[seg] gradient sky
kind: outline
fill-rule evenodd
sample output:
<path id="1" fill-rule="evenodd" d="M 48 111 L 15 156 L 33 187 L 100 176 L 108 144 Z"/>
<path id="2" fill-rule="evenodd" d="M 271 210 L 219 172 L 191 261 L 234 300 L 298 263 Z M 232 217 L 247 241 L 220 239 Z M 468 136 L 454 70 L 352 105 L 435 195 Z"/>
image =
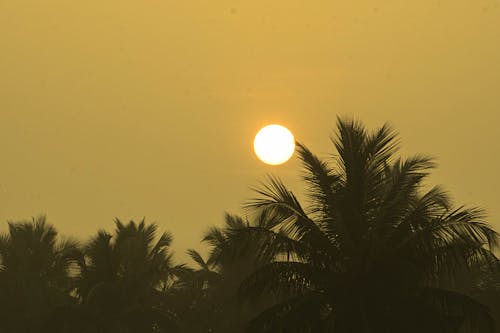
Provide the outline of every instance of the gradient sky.
<path id="1" fill-rule="evenodd" d="M 291 128 L 297 139 L 322 156 L 332 152 L 328 137 L 334 127 L 337 114 L 357 117 L 373 128 L 389 121 L 401 134 L 404 154 L 423 153 L 438 157 L 439 166 L 431 180 L 448 188 L 458 202 L 486 207 L 492 224 L 500 229 L 499 189 L 500 143 L 500 0 L 371 0 L 341 1 L 251 0 L 243 1 L 99 0 L 72 1 L 62 0 L 1 0 L 0 13 L 0 230 L 5 230 L 5 221 L 24 219 L 44 212 L 64 235 L 89 236 L 101 227 L 111 230 L 114 216 L 126 220 L 144 217 L 175 234 L 174 248 L 182 259 L 186 247 L 200 248 L 199 239 L 209 225 L 222 223 L 223 212 L 241 213 L 240 204 L 251 195 L 249 189 L 270 172 L 283 178 L 296 193 L 301 191 L 300 175 L 296 159 L 280 167 L 265 166 L 253 156 L 252 139 L 262 125 L 277 122 Z"/>

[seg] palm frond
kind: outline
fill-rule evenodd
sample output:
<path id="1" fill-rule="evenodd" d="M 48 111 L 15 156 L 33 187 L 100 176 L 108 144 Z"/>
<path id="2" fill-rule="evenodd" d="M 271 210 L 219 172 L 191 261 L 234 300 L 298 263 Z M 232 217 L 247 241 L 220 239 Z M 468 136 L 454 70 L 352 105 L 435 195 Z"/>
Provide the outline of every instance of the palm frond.
<path id="1" fill-rule="evenodd" d="M 434 280 L 441 276 L 453 279 L 454 275 L 464 269 L 471 269 L 477 265 L 488 265 L 497 260 L 491 252 L 497 247 L 498 235 L 489 225 L 481 220 L 482 212 L 477 209 L 467 209 L 459 208 L 438 218 L 419 224 L 406 235 L 393 250 L 418 262 L 421 272 L 427 274 L 429 279 Z"/>
<path id="2" fill-rule="evenodd" d="M 392 129 L 392 128 L 389 124 L 385 124 L 373 133 L 366 136 L 364 144 L 364 151 L 367 157 L 368 162 L 367 171 L 372 176 L 377 176 L 377 173 L 383 169 L 384 165 L 391 161 L 392 157 L 398 150 L 399 146 L 398 133 Z"/>
<path id="3" fill-rule="evenodd" d="M 392 228 L 398 224 L 413 208 L 411 205 L 413 201 L 418 195 L 422 180 L 428 175 L 428 170 L 436 166 L 431 158 L 423 156 L 416 156 L 404 161 L 398 160 L 390 170 L 390 176 L 386 183 L 384 191 L 380 201 L 376 202 L 377 208 L 376 218 L 373 222 L 375 228 Z M 437 199 L 437 193 L 430 193 L 434 195 L 433 199 Z M 425 200 L 432 199 L 428 196 Z"/>
<path id="4" fill-rule="evenodd" d="M 160 237 L 152 249 L 151 248 L 150 254 L 155 254 L 161 250 L 170 247 L 173 240 L 173 235 L 169 232 L 164 232 Z M 148 241 L 148 244 L 153 241 L 155 234 L 155 230 L 152 235 L 152 237 L 148 237 L 146 241 Z M 156 227 L 155 225 L 155 229 L 156 231 Z"/>
<path id="5" fill-rule="evenodd" d="M 416 246 L 415 241 L 419 243 L 418 247 L 426 248 L 426 245 L 432 245 L 431 241 L 435 240 L 444 243 L 451 241 L 460 241 L 465 244 L 475 244 L 484 245 L 493 250 L 498 247 L 498 233 L 488 224 L 482 220 L 484 215 L 482 209 L 472 208 L 468 209 L 461 207 L 447 213 L 440 217 L 429 221 L 419 221 L 424 223 L 415 226 L 417 229 L 402 240 L 401 246 L 408 246 L 409 242 L 412 246 Z"/>
<path id="6" fill-rule="evenodd" d="M 260 261 L 268 261 L 274 258 L 280 257 L 284 257 L 291 259 L 309 258 L 311 256 L 310 249 L 305 247 L 303 243 L 291 238 L 284 232 L 278 232 L 257 226 L 249 226 L 245 228 L 233 231 L 229 237 L 232 244 L 232 251 L 235 261 L 240 256 L 251 251 Z"/>
<path id="7" fill-rule="evenodd" d="M 209 267 L 207 263 L 202 257 L 200 253 L 193 249 L 189 249 L 188 248 L 187 253 L 191 259 L 197 263 L 203 270 L 209 270 Z"/>
<path id="8" fill-rule="evenodd" d="M 339 181 L 341 176 L 335 173 L 333 169 L 329 166 L 327 162 L 321 160 L 315 155 L 304 145 L 300 143 L 297 143 L 299 156 L 305 170 L 304 179 L 308 185 L 307 192 L 313 202 L 320 204 L 314 211 L 320 211 L 327 207 L 328 200 L 334 191 L 334 187 Z"/>
<path id="9" fill-rule="evenodd" d="M 263 184 L 263 189 L 254 189 L 261 196 L 248 202 L 246 206 L 248 208 L 257 210 L 258 212 L 267 211 L 267 214 L 273 216 L 279 220 L 281 220 L 280 229 L 294 239 L 300 240 L 309 244 L 309 246 L 318 248 L 336 253 L 337 249 L 332 246 L 329 239 L 316 223 L 308 216 L 293 193 L 287 190 L 281 181 L 277 177 L 268 176 L 268 183 Z"/>
<path id="10" fill-rule="evenodd" d="M 226 228 L 231 229 L 239 229 L 244 228 L 247 224 L 243 218 L 239 216 L 230 214 L 226 212 L 224 217 Z"/>

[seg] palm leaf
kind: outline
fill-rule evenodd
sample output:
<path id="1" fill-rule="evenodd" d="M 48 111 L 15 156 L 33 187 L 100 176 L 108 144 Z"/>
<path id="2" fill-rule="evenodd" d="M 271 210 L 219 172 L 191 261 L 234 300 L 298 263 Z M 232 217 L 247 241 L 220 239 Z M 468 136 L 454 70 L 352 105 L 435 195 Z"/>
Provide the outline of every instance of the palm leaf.
<path id="1" fill-rule="evenodd" d="M 193 249 L 189 249 L 188 248 L 187 253 L 191 259 L 197 263 L 203 270 L 209 270 L 209 267 L 205 260 L 202 257 L 200 253 Z"/>

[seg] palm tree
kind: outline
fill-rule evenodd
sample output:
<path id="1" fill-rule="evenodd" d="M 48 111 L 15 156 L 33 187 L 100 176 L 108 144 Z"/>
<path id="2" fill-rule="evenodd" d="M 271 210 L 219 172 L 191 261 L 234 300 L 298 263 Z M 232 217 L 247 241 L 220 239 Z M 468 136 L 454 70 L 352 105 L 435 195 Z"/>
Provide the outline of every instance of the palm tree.
<path id="1" fill-rule="evenodd" d="M 198 251 L 192 249 L 188 250 L 188 254 L 197 267 L 186 272 L 177 283 L 177 305 L 182 306 L 177 310 L 181 318 L 183 332 L 243 332 L 247 321 L 257 313 L 264 309 L 262 303 L 249 306 L 242 305 L 235 297 L 237 289 L 246 276 L 271 259 L 262 257 L 257 250 L 262 244 L 258 240 L 245 238 L 245 246 L 236 242 L 237 232 L 248 226 L 256 226 L 268 220 L 263 217 L 249 221 L 239 216 L 226 214 L 223 227 L 211 227 L 204 235 L 203 242 L 208 244 L 209 252 L 206 260 Z"/>
<path id="2" fill-rule="evenodd" d="M 172 240 L 171 233 L 163 233 L 155 243 L 157 227 L 155 224 L 146 224 L 144 220 L 137 224 L 133 220 L 124 225 L 119 219 L 115 220 L 116 229 L 114 236 L 101 230 L 89 241 L 85 248 L 85 262 L 78 285 L 78 294 L 81 298 L 82 308 L 78 317 L 84 332 L 171 332 L 177 330 L 175 315 L 167 308 L 164 292 L 174 276 L 179 267 L 173 265 L 172 254 L 169 250 Z"/>
<path id="3" fill-rule="evenodd" d="M 265 240 L 259 252 L 263 257 L 272 255 L 274 259 L 249 276 L 242 284 L 239 295 L 249 300 L 259 294 L 273 294 L 280 302 L 262 313 L 249 323 L 250 332 L 457 332 L 458 328 L 493 333 L 493 322 L 485 307 L 472 298 L 452 290 L 454 273 L 474 266 L 495 261 L 491 250 L 497 246 L 497 233 L 485 222 L 483 212 L 478 208 L 453 207 L 447 193 L 438 186 L 423 192 L 423 182 L 435 164 L 431 158 L 419 155 L 405 159 L 395 157 L 398 147 L 397 135 L 387 124 L 370 134 L 360 122 L 338 118 L 337 134 L 330 139 L 338 152 L 327 161 L 318 158 L 304 145 L 298 143 L 298 154 L 303 164 L 309 206 L 305 209 L 295 195 L 276 177 L 270 177 L 262 187 L 256 189 L 258 197 L 247 204 L 251 211 L 267 215 L 270 221 L 266 226 L 249 226 L 233 232 L 240 245 L 245 238 Z"/>
<path id="4" fill-rule="evenodd" d="M 60 241 L 56 238 L 58 234 L 55 228 L 46 222 L 45 216 L 40 216 L 28 222 L 12 222 L 8 224 L 8 233 L 0 235 L 0 314 L 3 330 L 7 332 L 39 332 L 47 323 L 55 310 L 60 307 L 76 303 L 76 299 L 70 295 L 75 286 L 74 276 L 82 259 L 82 255 L 78 243 L 71 240 Z"/>
<path id="5" fill-rule="evenodd" d="M 192 268 L 185 266 L 177 273 L 176 278 L 166 291 L 169 300 L 169 304 L 172 308 L 174 312 L 178 314 L 178 319 L 180 331 L 185 332 L 209 332 L 215 325 L 216 320 L 214 319 L 215 310 L 218 306 L 212 299 L 214 290 L 217 290 L 221 277 L 213 265 L 208 264 L 199 252 L 189 249 L 187 252 L 189 256 L 196 263 L 198 267 Z"/>
<path id="6" fill-rule="evenodd" d="M 190 258 L 198 265 L 197 269 L 193 269 L 188 272 L 184 279 L 178 280 L 188 285 L 192 289 L 198 290 L 203 292 L 217 285 L 221 281 L 222 277 L 218 270 L 217 266 L 213 261 L 205 260 L 201 254 L 197 251 L 193 249 L 188 249 L 187 253 Z"/>

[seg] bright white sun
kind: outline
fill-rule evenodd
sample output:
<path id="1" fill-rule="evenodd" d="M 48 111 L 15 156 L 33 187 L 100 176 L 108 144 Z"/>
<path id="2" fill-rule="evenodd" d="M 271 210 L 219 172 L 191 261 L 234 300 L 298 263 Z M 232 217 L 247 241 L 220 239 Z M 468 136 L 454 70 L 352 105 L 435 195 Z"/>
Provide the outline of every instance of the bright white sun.
<path id="1" fill-rule="evenodd" d="M 254 149 L 256 154 L 260 160 L 267 164 L 274 165 L 282 164 L 288 161 L 292 156 L 295 150 L 295 140 L 293 134 L 286 128 L 280 125 L 273 124 L 263 127 L 257 134 L 254 140 Z"/>

